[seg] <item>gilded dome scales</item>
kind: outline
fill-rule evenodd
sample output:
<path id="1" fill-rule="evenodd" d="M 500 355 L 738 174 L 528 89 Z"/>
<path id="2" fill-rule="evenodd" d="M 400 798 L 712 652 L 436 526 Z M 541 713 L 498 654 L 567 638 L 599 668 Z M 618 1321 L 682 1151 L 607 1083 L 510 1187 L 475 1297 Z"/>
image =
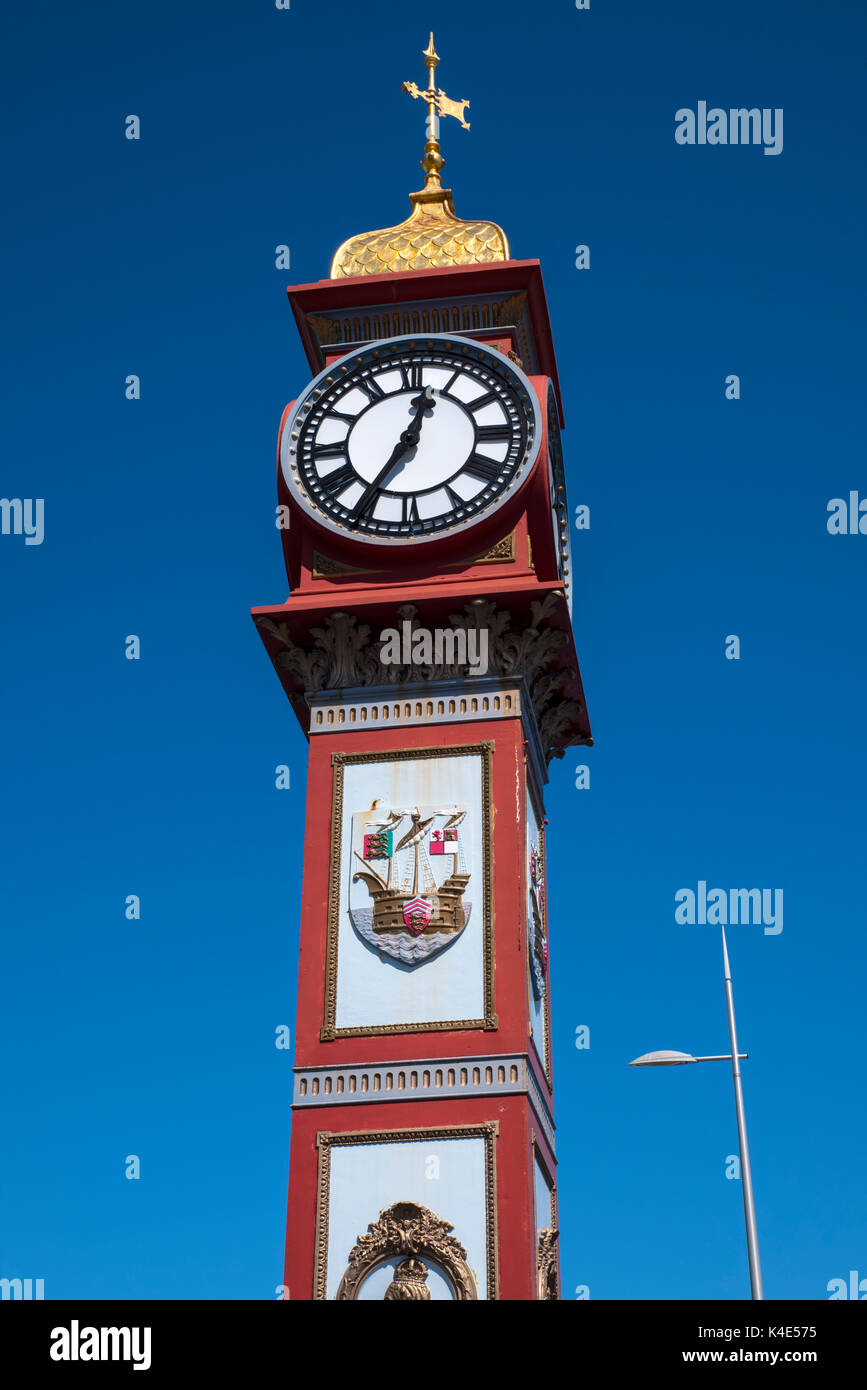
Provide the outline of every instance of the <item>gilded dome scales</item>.
<path id="1" fill-rule="evenodd" d="M 421 165 L 425 173 L 425 188 L 409 195 L 412 208 L 410 217 L 394 227 L 353 235 L 340 246 L 333 259 L 330 274 L 332 278 L 448 267 L 509 260 L 509 248 L 505 233 L 496 223 L 480 220 L 472 221 L 459 218 L 455 212 L 451 190 L 442 188 L 441 171 L 445 162 L 439 145 L 439 120 L 441 116 L 455 117 L 465 129 L 471 128 L 464 115 L 470 100 L 455 101 L 435 86 L 434 73 L 440 61 L 432 34 L 424 58 L 428 73 L 428 86 L 422 90 L 413 82 L 404 82 L 401 89 L 415 99 L 421 99 L 428 104 L 425 150 Z"/>

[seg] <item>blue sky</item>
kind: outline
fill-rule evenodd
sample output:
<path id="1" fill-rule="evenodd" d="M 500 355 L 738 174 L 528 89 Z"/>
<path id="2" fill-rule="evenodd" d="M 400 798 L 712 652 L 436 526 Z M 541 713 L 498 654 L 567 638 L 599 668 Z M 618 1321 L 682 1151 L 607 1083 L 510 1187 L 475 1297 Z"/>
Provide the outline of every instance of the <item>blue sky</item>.
<path id="1" fill-rule="evenodd" d="M 865 661 L 863 626 L 867 537 L 827 534 L 827 501 L 866 487 L 862 414 L 864 284 L 862 155 L 864 10 L 858 3 L 607 4 L 579 13 L 568 0 L 469 9 L 419 5 L 185 3 L 73 8 L 52 1 L 9 18 L 5 88 L 7 395 L 3 496 L 45 498 L 44 544 L 2 535 L 2 1012 L 5 1042 L 0 1276 L 44 1277 L 47 1297 L 270 1298 L 281 1281 L 292 1059 L 273 1045 L 277 1025 L 293 1024 L 306 748 L 248 617 L 250 605 L 281 601 L 287 590 L 273 517 L 275 433 L 282 408 L 309 379 L 283 287 L 325 277 L 335 246 L 352 232 L 400 221 L 421 178 L 422 114 L 399 84 L 425 78 L 420 54 L 434 26 L 445 91 L 471 100 L 471 134 L 444 122 L 446 173 L 460 215 L 501 221 L 516 257 L 541 258 L 563 385 L 570 503 L 591 506 L 591 530 L 575 535 L 575 625 L 596 745 L 553 766 L 548 796 L 554 1026 L 564 1298 L 586 1284 L 592 1298 L 744 1298 L 748 1288 L 740 1184 L 724 1177 L 736 1139 L 730 1075 L 724 1064 L 640 1073 L 625 1063 L 649 1049 L 727 1051 L 718 932 L 674 922 L 674 892 L 698 885 L 784 889 L 784 930 L 730 929 L 766 1296 L 824 1299 L 829 1279 L 867 1270 L 863 1164 Z M 699 103 L 784 109 L 784 151 L 675 144 L 675 110 Z M 291 766 L 291 791 L 274 790 L 275 764 Z M 142 377 L 141 401 L 123 398 L 128 373 Z M 141 1156 L 141 1180 L 124 1179 L 125 1155 Z M 591 270 L 574 269 L 576 244 L 590 244 Z M 141 141 L 123 138 L 129 113 L 141 116 Z M 141 636 L 141 661 L 123 658 L 129 633 Z M 575 789 L 575 765 L 591 765 L 591 789 Z M 279 243 L 291 247 L 291 273 L 273 265 Z M 724 659 L 726 635 L 741 637 L 741 660 Z M 129 893 L 141 895 L 141 921 L 124 918 Z M 741 400 L 724 399 L 728 374 L 740 375 Z M 574 1048 L 578 1026 L 590 1026 L 590 1050 Z"/>

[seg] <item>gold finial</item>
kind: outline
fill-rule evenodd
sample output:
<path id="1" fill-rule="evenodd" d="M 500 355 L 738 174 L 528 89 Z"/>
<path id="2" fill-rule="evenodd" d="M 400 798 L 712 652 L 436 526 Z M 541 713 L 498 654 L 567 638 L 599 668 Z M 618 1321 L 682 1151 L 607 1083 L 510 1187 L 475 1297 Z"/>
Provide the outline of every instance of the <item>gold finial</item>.
<path id="1" fill-rule="evenodd" d="M 470 100 L 455 101 L 435 85 L 434 75 L 440 61 L 431 32 L 428 46 L 423 55 L 428 74 L 428 86 L 422 89 L 412 82 L 402 83 L 402 90 L 427 103 L 426 132 L 427 137 L 422 165 L 426 175 L 424 189 L 409 194 L 412 211 L 409 217 L 398 225 L 353 236 L 341 244 L 333 258 L 330 272 L 331 278 L 422 270 L 509 260 L 508 241 L 501 227 L 490 221 L 460 219 L 455 211 L 451 191 L 442 187 L 440 174 L 445 162 L 439 145 L 439 117 L 448 115 L 459 120 L 465 129 L 471 128 L 464 115 Z"/>
<path id="2" fill-rule="evenodd" d="M 470 125 L 465 118 L 465 108 L 470 104 L 469 99 L 458 101 L 449 98 L 443 90 L 435 87 L 434 74 L 440 60 L 434 45 L 434 37 L 431 31 L 428 47 L 423 54 L 428 73 L 428 85 L 426 89 L 420 89 L 415 82 L 403 82 L 402 89 L 413 97 L 422 99 L 428 103 L 428 116 L 426 124 L 427 139 L 424 156 L 421 165 L 425 173 L 425 192 L 434 192 L 442 188 L 440 173 L 445 163 L 439 144 L 439 116 L 452 116 L 459 120 L 464 128 L 470 130 Z"/>

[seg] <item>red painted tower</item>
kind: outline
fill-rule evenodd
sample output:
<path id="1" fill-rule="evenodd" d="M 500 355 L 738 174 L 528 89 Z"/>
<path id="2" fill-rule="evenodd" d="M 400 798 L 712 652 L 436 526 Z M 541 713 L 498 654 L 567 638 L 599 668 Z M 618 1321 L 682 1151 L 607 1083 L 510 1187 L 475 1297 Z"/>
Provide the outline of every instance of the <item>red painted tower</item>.
<path id="1" fill-rule="evenodd" d="M 510 260 L 505 234 L 492 222 L 460 220 L 442 183 L 437 118 L 466 111 L 433 85 L 437 57 L 430 37 L 427 89 L 403 85 L 429 105 L 424 190 L 411 195 L 412 215 L 397 227 L 352 237 L 336 252 L 329 280 L 288 290 L 314 379 L 284 412 L 279 435 L 278 482 L 290 599 L 252 612 L 283 687 L 310 740 L 285 1282 L 289 1299 L 551 1299 L 559 1296 L 543 790 L 549 761 L 591 739 L 570 621 L 569 521 L 560 438 L 562 406 L 539 262 Z"/>

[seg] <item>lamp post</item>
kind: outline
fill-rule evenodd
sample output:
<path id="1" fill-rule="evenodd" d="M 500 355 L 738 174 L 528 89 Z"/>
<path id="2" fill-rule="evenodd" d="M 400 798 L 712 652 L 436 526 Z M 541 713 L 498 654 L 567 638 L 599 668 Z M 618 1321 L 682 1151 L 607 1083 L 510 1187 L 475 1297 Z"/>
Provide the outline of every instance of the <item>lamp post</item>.
<path id="1" fill-rule="evenodd" d="M 629 1066 L 666 1066 L 690 1064 L 703 1061 L 731 1060 L 732 1065 L 748 1255 L 752 1301 L 763 1301 L 763 1293 L 754 1202 L 740 1067 L 739 1062 L 748 1058 L 748 1054 L 739 1054 L 738 1050 L 731 973 L 724 926 L 722 936 L 726 1004 L 731 1054 L 696 1057 L 682 1052 L 660 1051 L 645 1054 L 631 1062 Z"/>

